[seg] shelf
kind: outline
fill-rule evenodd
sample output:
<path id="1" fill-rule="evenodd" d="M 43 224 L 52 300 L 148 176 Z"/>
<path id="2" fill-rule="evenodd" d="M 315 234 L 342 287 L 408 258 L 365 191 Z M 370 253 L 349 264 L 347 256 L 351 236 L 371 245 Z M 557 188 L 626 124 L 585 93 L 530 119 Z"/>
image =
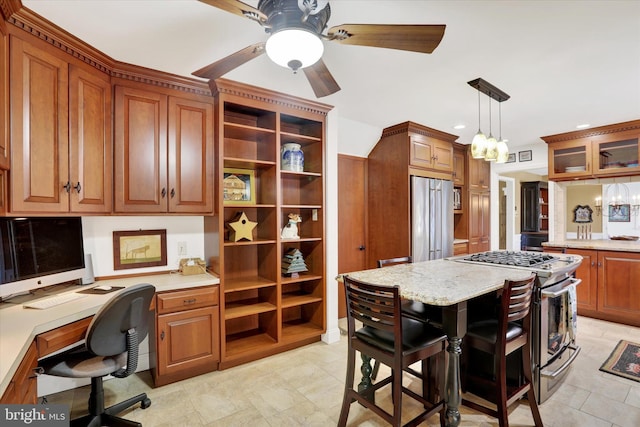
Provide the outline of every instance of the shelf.
<path id="1" fill-rule="evenodd" d="M 228 208 L 242 209 L 245 208 L 274 208 L 277 206 L 274 204 L 252 204 L 232 203 L 225 203 L 224 206 L 225 209 Z"/>
<path id="2" fill-rule="evenodd" d="M 284 285 L 303 282 L 308 281 L 318 280 L 322 279 L 322 276 L 318 275 L 314 275 L 306 273 L 300 273 L 300 274 L 298 278 L 286 277 L 282 277 L 281 282 Z"/>
<path id="3" fill-rule="evenodd" d="M 276 239 L 255 239 L 252 241 L 243 240 L 236 242 L 234 242 L 226 240 L 224 241 L 224 245 L 225 247 L 230 246 L 242 246 L 255 245 L 268 244 L 272 244 L 276 243 Z"/>
<path id="4" fill-rule="evenodd" d="M 313 337 L 323 333 L 323 329 L 312 323 L 306 322 L 301 320 L 299 321 L 291 322 L 287 322 L 283 324 L 282 328 L 283 340 L 288 341 L 298 340 L 307 337 Z"/>
<path id="5" fill-rule="evenodd" d="M 225 311 L 225 320 L 235 319 L 237 318 L 244 317 L 276 310 L 277 308 L 275 304 L 255 299 L 253 300 L 244 300 L 226 304 Z"/>
<path id="6" fill-rule="evenodd" d="M 226 336 L 226 356 L 229 357 L 258 349 L 262 349 L 268 346 L 274 345 L 277 343 L 275 339 L 266 333 L 258 331 L 251 331 Z"/>
<path id="7" fill-rule="evenodd" d="M 281 205 L 281 208 L 284 209 L 321 209 L 322 207 L 322 205 Z"/>
<path id="8" fill-rule="evenodd" d="M 300 292 L 294 293 L 288 293 L 282 295 L 282 308 L 287 308 L 322 301 L 322 298 L 311 295 L 306 293 Z"/>
<path id="9" fill-rule="evenodd" d="M 227 168 L 257 169 L 264 169 L 272 167 L 276 165 L 276 162 L 273 161 L 259 160 L 242 158 L 228 157 L 224 157 L 224 167 Z"/>
<path id="10" fill-rule="evenodd" d="M 293 171 L 281 170 L 281 175 L 289 177 L 293 177 L 297 176 L 301 178 L 310 177 L 321 177 L 322 175 L 321 173 L 302 171 L 304 172 L 297 172 Z"/>
<path id="11" fill-rule="evenodd" d="M 320 241 L 323 239 L 320 237 L 302 237 L 298 239 L 281 239 L 281 243 L 285 244 L 289 244 L 299 242 L 309 242 Z"/>
<path id="12" fill-rule="evenodd" d="M 303 145 L 310 142 L 321 142 L 322 139 L 320 137 L 316 137 L 285 132 L 280 132 L 281 137 L 281 141 L 284 143 L 294 142 L 295 143 L 300 143 Z"/>
<path id="13" fill-rule="evenodd" d="M 263 288 L 276 285 L 275 282 L 262 277 L 257 276 L 255 277 L 244 278 L 234 279 L 226 279 L 224 283 L 224 292 L 226 293 L 249 290 Z"/>

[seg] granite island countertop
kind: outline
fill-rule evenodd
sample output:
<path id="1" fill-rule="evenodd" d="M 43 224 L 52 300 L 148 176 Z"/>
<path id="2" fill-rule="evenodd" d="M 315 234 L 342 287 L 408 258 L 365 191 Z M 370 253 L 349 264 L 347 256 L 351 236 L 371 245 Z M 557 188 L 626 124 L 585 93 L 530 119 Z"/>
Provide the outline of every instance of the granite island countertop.
<path id="1" fill-rule="evenodd" d="M 558 240 L 541 243 L 543 247 L 554 247 L 580 249 L 603 250 L 611 251 L 634 252 L 640 252 L 640 241 L 611 240 L 609 239 L 595 239 L 591 240 L 585 239 L 567 239 L 563 240 Z"/>
<path id="2" fill-rule="evenodd" d="M 403 264 L 343 274 L 362 281 L 389 286 L 400 285 L 400 293 L 403 298 L 414 300 L 433 305 L 447 306 L 468 300 L 502 288 L 506 279 L 513 280 L 523 280 L 530 276 L 531 272 L 523 269 L 512 268 L 490 265 L 463 263 L 445 259 L 441 259 L 407 264 Z"/>

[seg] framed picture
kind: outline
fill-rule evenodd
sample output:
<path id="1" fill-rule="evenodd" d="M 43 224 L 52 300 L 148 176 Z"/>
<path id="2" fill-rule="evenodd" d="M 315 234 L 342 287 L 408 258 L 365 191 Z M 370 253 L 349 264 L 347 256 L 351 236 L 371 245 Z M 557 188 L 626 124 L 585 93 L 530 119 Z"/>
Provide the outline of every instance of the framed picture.
<path id="1" fill-rule="evenodd" d="M 255 191 L 255 170 L 243 169 L 225 168 L 223 174 L 223 203 L 228 204 L 256 204 Z"/>
<path id="2" fill-rule="evenodd" d="M 514 163 L 516 160 L 516 154 L 514 153 L 510 153 L 506 162 L 507 163 Z"/>
<path id="3" fill-rule="evenodd" d="M 577 205 L 573 211 L 574 215 L 573 222 L 576 223 L 593 223 L 592 216 L 593 212 L 589 205 Z"/>
<path id="4" fill-rule="evenodd" d="M 115 231 L 113 231 L 113 238 L 114 270 L 118 270 L 134 268 L 138 268 L 167 265 L 166 230 L 162 230 Z"/>
<path id="5" fill-rule="evenodd" d="M 622 204 L 620 205 L 609 205 L 608 208 L 609 213 L 608 218 L 608 222 L 630 222 L 630 204 Z"/>
<path id="6" fill-rule="evenodd" d="M 525 150 L 527 151 L 522 151 L 518 152 L 518 156 L 519 162 L 524 162 L 533 160 L 532 159 L 532 150 Z"/>

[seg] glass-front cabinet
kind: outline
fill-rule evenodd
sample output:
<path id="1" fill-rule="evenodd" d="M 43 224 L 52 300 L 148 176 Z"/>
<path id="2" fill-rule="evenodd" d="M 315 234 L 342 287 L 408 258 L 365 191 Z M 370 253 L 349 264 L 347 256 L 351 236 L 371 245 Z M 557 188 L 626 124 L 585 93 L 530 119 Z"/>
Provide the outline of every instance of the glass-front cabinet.
<path id="1" fill-rule="evenodd" d="M 585 179 L 591 177 L 598 177 L 634 175 L 640 174 L 640 120 L 633 121 L 584 130 L 549 136 L 541 138 L 548 144 L 549 179 L 554 180 Z"/>

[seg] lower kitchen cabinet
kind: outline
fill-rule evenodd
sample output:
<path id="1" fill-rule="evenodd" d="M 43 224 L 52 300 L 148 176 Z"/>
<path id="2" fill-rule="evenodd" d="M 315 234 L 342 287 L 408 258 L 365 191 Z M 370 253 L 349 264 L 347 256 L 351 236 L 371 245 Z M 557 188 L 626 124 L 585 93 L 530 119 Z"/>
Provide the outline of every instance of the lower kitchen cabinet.
<path id="1" fill-rule="evenodd" d="M 582 279 L 582 283 L 577 287 L 578 314 L 636 326 L 640 326 L 640 253 L 573 249 L 569 248 L 565 253 L 581 255 L 583 259 L 582 263 L 576 272 L 576 277 Z"/>
<path id="2" fill-rule="evenodd" d="M 218 286 L 203 287 L 157 294 L 156 338 L 156 352 L 155 365 L 152 370 L 155 385 L 159 386 L 216 370 L 220 360 Z"/>
<path id="3" fill-rule="evenodd" d="M 6 390 L 0 399 L 0 404 L 37 404 L 37 380 L 35 371 L 37 367 L 38 352 L 35 340 L 30 346 L 26 354 L 9 384 Z"/>

